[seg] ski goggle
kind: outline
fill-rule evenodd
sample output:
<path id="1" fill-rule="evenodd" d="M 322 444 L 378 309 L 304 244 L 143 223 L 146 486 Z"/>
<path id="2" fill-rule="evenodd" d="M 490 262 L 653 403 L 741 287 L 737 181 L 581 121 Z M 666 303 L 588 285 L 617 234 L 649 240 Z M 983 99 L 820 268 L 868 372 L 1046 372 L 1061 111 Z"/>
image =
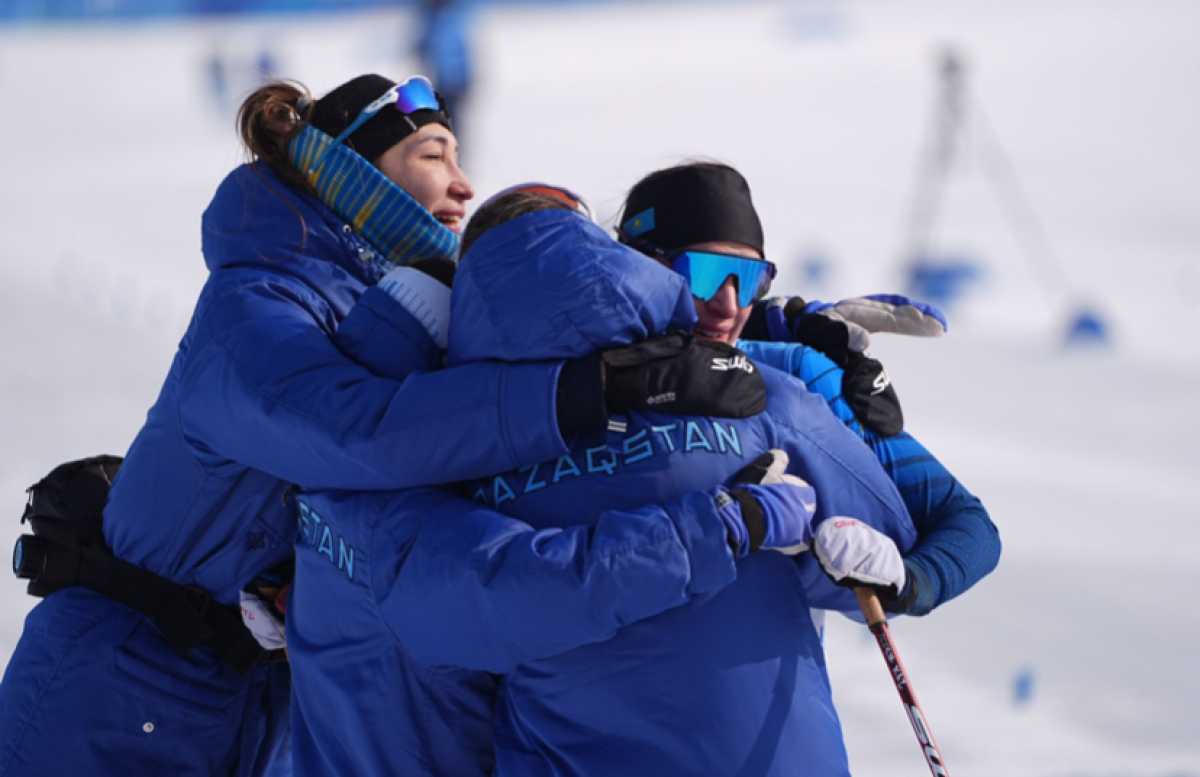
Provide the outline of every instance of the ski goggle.
<path id="1" fill-rule="evenodd" d="M 388 105 L 394 105 L 406 119 L 412 113 L 422 110 L 442 110 L 442 104 L 431 81 L 426 76 L 416 75 L 390 88 L 383 94 L 363 108 L 355 118 L 333 141 L 330 148 L 341 144 L 371 118 Z M 318 168 L 326 155 L 322 154 L 313 164 L 313 169 Z M 414 131 L 418 128 L 408 119 L 410 125 Z"/>
<path id="2" fill-rule="evenodd" d="M 517 184 L 507 187 L 494 194 L 481 204 L 477 210 L 482 210 L 501 197 L 517 192 L 522 192 L 556 200 L 595 224 L 595 218 L 588 202 L 581 196 L 566 188 L 541 182 L 532 181 Z"/>
<path id="3" fill-rule="evenodd" d="M 687 279 L 693 295 L 703 300 L 710 300 L 731 275 L 736 279 L 738 306 L 744 308 L 766 295 L 776 274 L 776 266 L 770 262 L 721 253 L 685 250 L 669 256 L 666 261 L 672 269 L 681 274 Z"/>

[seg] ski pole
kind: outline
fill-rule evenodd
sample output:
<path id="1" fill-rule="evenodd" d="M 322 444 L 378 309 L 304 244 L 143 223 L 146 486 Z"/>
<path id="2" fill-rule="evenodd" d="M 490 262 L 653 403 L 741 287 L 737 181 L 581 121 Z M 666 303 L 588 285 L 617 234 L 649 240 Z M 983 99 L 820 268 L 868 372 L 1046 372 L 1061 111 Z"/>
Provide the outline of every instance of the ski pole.
<path id="1" fill-rule="evenodd" d="M 855 587 L 855 593 L 861 610 L 867 621 L 867 625 L 876 639 L 930 771 L 934 777 L 949 777 L 942 755 L 933 738 L 930 728 L 920 707 L 908 676 L 892 640 L 884 611 L 875 591 L 867 587 Z"/>

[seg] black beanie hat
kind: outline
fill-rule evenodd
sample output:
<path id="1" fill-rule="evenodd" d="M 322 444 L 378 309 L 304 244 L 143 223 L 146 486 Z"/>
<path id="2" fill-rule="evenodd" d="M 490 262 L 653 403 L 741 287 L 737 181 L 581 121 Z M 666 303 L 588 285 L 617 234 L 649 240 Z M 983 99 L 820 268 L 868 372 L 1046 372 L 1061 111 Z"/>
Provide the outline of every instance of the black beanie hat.
<path id="1" fill-rule="evenodd" d="M 636 184 L 627 197 L 618 232 L 620 241 L 650 254 L 665 254 L 692 244 L 714 241 L 740 243 L 755 249 L 762 255 L 764 242 L 762 226 L 752 201 L 748 183 L 738 171 L 724 164 L 703 162 L 686 164 L 651 173 Z"/>
<path id="2" fill-rule="evenodd" d="M 420 110 L 406 116 L 393 104 L 387 105 L 363 124 L 346 140 L 346 144 L 372 163 L 385 151 L 424 125 L 437 122 L 452 130 L 451 121 L 439 94 L 440 110 Z M 395 82 L 376 74 L 367 74 L 355 78 L 339 86 L 315 102 L 309 121 L 313 126 L 332 137 L 336 137 L 349 126 L 364 108 L 394 86 Z"/>

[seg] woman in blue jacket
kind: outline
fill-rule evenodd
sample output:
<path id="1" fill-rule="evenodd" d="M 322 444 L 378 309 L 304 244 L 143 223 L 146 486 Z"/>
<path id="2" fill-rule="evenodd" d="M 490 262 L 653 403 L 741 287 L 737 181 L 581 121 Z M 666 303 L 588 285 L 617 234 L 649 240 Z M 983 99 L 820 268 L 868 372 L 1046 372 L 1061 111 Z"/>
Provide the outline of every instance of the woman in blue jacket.
<path id="1" fill-rule="evenodd" d="M 594 359 L 514 365 L 481 363 L 394 379 L 379 376 L 345 356 L 348 341 L 367 337 L 379 322 L 372 296 L 405 300 L 407 313 L 437 336 L 437 283 L 401 264 L 445 260 L 456 253 L 458 223 L 473 192 L 458 164 L 450 120 L 428 81 L 418 76 L 401 84 L 370 74 L 355 78 L 314 102 L 295 84 L 272 84 L 251 94 L 238 114 L 242 137 L 255 161 L 234 170 L 220 185 L 202 220 L 202 246 L 210 274 L 160 392 L 120 469 L 103 516 L 104 537 L 113 554 L 170 591 L 137 610 L 80 585 L 61 589 L 34 607 L 0 686 L 0 775 L 247 775 L 260 773 L 286 750 L 289 683 L 286 664 L 246 651 L 244 635 L 225 628 L 246 590 L 278 585 L 277 569 L 291 558 L 296 524 L 290 488 L 391 489 L 477 476 L 559 455 L 578 434 L 604 429 L 607 413 L 645 402 L 636 386 L 656 365 L 633 364 L 625 381 L 603 374 Z M 674 363 L 681 396 L 708 363 L 680 350 Z M 724 413 L 724 402 L 692 392 L 690 398 Z"/>
<path id="2" fill-rule="evenodd" d="M 745 178 L 732 167 L 719 163 L 691 162 L 649 173 L 633 186 L 625 202 L 618 230 L 619 239 L 687 277 L 695 298 L 699 335 L 741 347 L 759 363 L 768 364 L 801 379 L 810 389 L 825 396 L 836 415 L 869 445 L 898 487 L 918 531 L 918 542 L 905 554 L 903 568 L 892 570 L 882 590 L 886 610 L 920 616 L 967 590 L 997 566 L 1001 548 L 998 533 L 983 505 L 918 441 L 902 429 L 898 407 L 878 400 L 894 394 L 880 366 L 840 347 L 842 364 L 876 387 L 847 386 L 843 397 L 843 380 L 849 376 L 824 353 L 801 343 L 739 340 L 752 317 L 754 300 L 762 298 L 774 274 L 774 266 L 764 260 L 762 227 Z M 836 558 L 832 548 L 850 543 L 872 544 L 883 540 L 850 524 L 842 537 L 829 535 L 816 545 L 816 554 L 831 575 L 839 579 L 851 576 L 853 555 Z M 814 331 L 802 315 L 769 327 L 759 324 L 757 338 L 773 334 L 781 340 L 792 340 L 799 332 Z M 900 297 L 876 305 L 885 315 L 895 313 Z M 905 305 L 904 315 L 921 316 L 919 309 Z M 838 350 L 823 336 L 821 346 L 832 353 Z M 782 319 L 781 306 L 771 312 Z M 857 368 L 875 365 L 868 373 Z"/>
<path id="3" fill-rule="evenodd" d="M 602 436 L 581 442 L 565 455 L 477 481 L 466 491 L 478 505 L 427 488 L 393 493 L 310 492 L 303 494 L 295 604 L 287 625 L 300 695 L 297 756 L 326 770 L 397 774 L 485 774 L 491 766 L 493 696 L 499 698 L 496 739 L 500 774 L 538 773 L 546 757 L 566 773 L 694 772 L 699 762 L 720 774 L 735 761 L 758 773 L 773 773 L 798 759 L 844 771 L 845 756 L 809 606 L 854 608 L 853 596 L 830 583 L 813 561 L 739 552 L 703 527 L 714 503 L 704 491 L 726 480 L 767 447 L 785 448 L 797 473 L 817 487 L 816 522 L 838 513 L 855 515 L 904 548 L 913 532 L 897 492 L 868 452 L 803 385 L 767 368 L 768 404 L 765 414 L 742 422 L 638 412 L 625 414 Z M 495 358 L 571 356 L 600 343 L 622 344 L 671 328 L 691 329 L 697 318 L 684 279 L 619 246 L 594 226 L 570 213 L 551 211 L 528 214 L 487 232 L 465 258 L 454 288 L 449 357 L 457 364 Z M 735 357 L 720 364 L 728 370 L 756 369 Z M 526 522 L 498 520 L 486 505 Z M 664 719 L 662 704 L 673 705 L 679 716 Z M 725 714 L 736 707 L 746 713 L 735 722 Z M 707 744 L 688 753 L 687 739 Z M 577 688 L 580 673 L 597 677 Z M 508 673 L 500 683 L 485 672 Z"/>

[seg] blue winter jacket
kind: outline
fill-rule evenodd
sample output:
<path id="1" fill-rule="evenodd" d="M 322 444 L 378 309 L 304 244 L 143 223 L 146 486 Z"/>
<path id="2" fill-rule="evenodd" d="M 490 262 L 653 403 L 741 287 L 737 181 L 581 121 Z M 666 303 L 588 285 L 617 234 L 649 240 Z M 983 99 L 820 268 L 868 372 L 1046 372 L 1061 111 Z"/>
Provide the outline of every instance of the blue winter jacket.
<path id="1" fill-rule="evenodd" d="M 558 365 L 478 365 L 400 380 L 378 377 L 343 354 L 379 326 L 372 283 L 383 267 L 370 248 L 318 201 L 287 188 L 260 164 L 238 168 L 221 184 L 203 219 L 203 247 L 210 274 L 161 391 L 118 474 L 103 520 L 106 536 L 117 555 L 176 581 L 201 586 L 229 605 L 247 581 L 292 554 L 296 511 L 282 498 L 289 484 L 387 488 L 459 478 L 539 460 L 566 450 L 555 427 L 553 402 Z M 0 773 L 34 776 L 68 774 L 260 775 L 287 765 L 288 677 L 286 666 L 260 664 L 241 674 L 204 648 L 178 655 L 146 616 L 88 590 L 74 586 L 48 596 L 33 609 L 0 685 Z M 419 341 L 395 340 L 392 347 L 419 347 Z M 476 427 L 493 430 L 485 439 L 473 440 Z"/>
<path id="2" fill-rule="evenodd" d="M 342 321 L 383 270 L 373 251 L 323 204 L 282 184 L 263 164 L 240 166 L 222 182 L 203 218 L 203 251 L 210 274 L 162 388 L 117 477 L 104 516 L 105 534 L 116 555 L 181 583 L 199 585 L 225 603 L 236 603 L 239 590 L 265 569 L 291 556 L 295 533 L 295 509 L 283 498 L 289 486 L 383 489 L 452 481 L 543 459 L 566 450 L 555 425 L 554 400 L 558 363 L 511 365 L 481 363 L 395 380 L 376 376 L 340 351 L 369 336 L 379 320 L 369 294 L 352 320 Z"/>
<path id="3" fill-rule="evenodd" d="M 397 492 L 310 491 L 301 493 L 294 587 L 286 624 L 294 691 L 292 708 L 294 764 L 297 776 L 336 774 L 467 776 L 492 773 L 492 707 L 497 695 L 497 679 L 489 673 L 446 666 L 432 667 L 414 662 L 391 629 L 395 620 L 412 616 L 406 609 L 391 615 L 400 575 L 428 564 L 447 563 L 479 573 L 456 581 L 457 592 L 445 592 L 419 619 L 436 630 L 440 621 L 475 621 L 491 652 L 507 655 L 510 664 L 607 638 L 624 625 L 670 609 L 729 583 L 737 576 L 726 533 L 710 494 L 689 494 L 663 505 L 609 511 L 586 526 L 539 530 L 443 489 L 426 488 Z M 369 307 L 372 325 L 344 339 L 350 354 L 377 373 L 399 378 L 442 362 L 431 338 L 400 305 L 384 295 L 367 294 L 342 327 L 358 320 L 362 307 Z M 641 333 L 695 323 L 689 293 L 680 277 L 667 274 L 659 290 L 634 298 L 620 342 L 629 342 Z M 490 617 L 536 608 L 554 630 L 508 620 L 488 625 Z M 630 255 L 606 238 L 598 244 L 628 262 Z M 605 327 L 614 333 L 620 325 L 615 319 Z"/>
<path id="4" fill-rule="evenodd" d="M 321 637 L 327 677 L 378 677 L 382 667 L 408 661 L 393 689 L 402 708 L 415 670 L 432 677 L 445 666 L 508 672 L 496 721 L 500 773 L 606 773 L 613 772 L 714 773 L 744 767 L 756 774 L 782 773 L 798 762 L 818 763 L 825 774 L 846 773 L 845 758 L 819 644 L 807 611 L 812 604 L 852 608 L 852 597 L 829 583 L 811 562 L 764 552 L 737 563 L 738 580 L 721 591 L 642 622 L 611 617 L 613 599 L 638 593 L 652 605 L 665 597 L 642 583 L 663 580 L 661 552 L 617 556 L 625 585 L 616 587 L 592 565 L 575 562 L 568 578 L 519 573 L 521 563 L 538 555 L 509 555 L 500 530 L 462 518 L 463 504 L 446 513 L 424 492 L 388 500 L 379 495 L 313 494 L 302 498 L 318 531 L 302 530 L 296 559 L 324 563 L 329 593 L 340 575 L 346 593 L 369 558 L 362 595 L 399 645 L 384 662 L 379 639 L 366 651 L 351 638 L 336 650 L 345 607 Z M 853 514 L 886 531 L 906 549 L 914 534 L 898 493 L 866 449 L 799 383 L 768 368 L 769 410 L 758 418 L 735 422 L 632 413 L 604 439 L 555 459 L 481 481 L 471 490 L 477 498 L 543 529 L 543 537 L 589 537 L 604 530 L 606 516 L 653 501 L 669 504 L 682 494 L 718 484 L 768 446 L 788 449 L 796 471 L 818 488 L 818 516 Z M 454 362 L 485 357 L 563 357 L 653 334 L 637 313 L 643 300 L 671 288 L 664 300 L 679 324 L 692 323 L 691 300 L 677 276 L 623 248 L 570 214 L 534 214 L 488 233 L 466 259 L 455 284 L 450 356 Z M 355 578 L 346 574 L 341 544 L 353 550 Z M 554 557 L 571 565 L 577 545 Z M 343 693 L 354 699 L 351 682 L 339 682 Z M 474 719 L 486 725 L 487 706 Z M 298 686 L 302 669 L 293 652 Z"/>

